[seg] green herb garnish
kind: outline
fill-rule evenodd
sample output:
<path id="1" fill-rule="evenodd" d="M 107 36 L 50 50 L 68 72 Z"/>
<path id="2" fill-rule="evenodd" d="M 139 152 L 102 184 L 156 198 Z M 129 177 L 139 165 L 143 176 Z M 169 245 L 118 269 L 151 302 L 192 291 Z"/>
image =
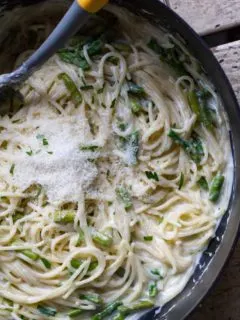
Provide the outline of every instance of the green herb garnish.
<path id="1" fill-rule="evenodd" d="M 41 257 L 43 258 L 40 258 L 40 259 L 44 265 L 47 269 L 51 269 L 51 262 L 45 258 Z"/>
<path id="2" fill-rule="evenodd" d="M 10 168 L 10 171 L 9 171 L 11 175 L 14 175 L 15 165 L 16 164 L 12 164 Z"/>
<path id="3" fill-rule="evenodd" d="M 149 293 L 149 297 L 153 298 L 157 296 L 158 293 L 157 284 L 156 282 L 151 282 L 149 285 L 148 290 Z"/>
<path id="4" fill-rule="evenodd" d="M 49 316 L 55 316 L 57 313 L 56 309 L 51 307 L 48 307 L 40 305 L 36 307 L 38 308 L 36 309 L 40 310 L 38 311 L 44 315 Z"/>
<path id="5" fill-rule="evenodd" d="M 36 138 L 39 140 L 43 140 L 42 141 L 43 146 L 47 146 L 48 145 L 48 141 L 45 136 L 41 134 L 37 134 Z"/>
<path id="6" fill-rule="evenodd" d="M 184 183 L 184 174 L 181 172 L 179 183 L 178 189 L 181 190 L 182 187 Z"/>
<path id="7" fill-rule="evenodd" d="M 153 240 L 153 236 L 144 236 L 144 240 L 147 241 L 152 241 Z"/>
<path id="8" fill-rule="evenodd" d="M 209 190 L 208 183 L 205 177 L 204 176 L 200 176 L 202 177 L 197 181 L 197 183 L 203 190 L 207 191 Z"/>
<path id="9" fill-rule="evenodd" d="M 157 173 L 155 172 L 149 171 L 145 171 L 145 173 L 148 179 L 152 180 L 159 181 L 159 178 Z"/>
<path id="10" fill-rule="evenodd" d="M 189 140 L 184 140 L 184 139 L 180 137 L 180 135 L 175 132 L 175 131 L 171 129 L 169 132 L 168 136 L 177 144 L 181 146 L 184 150 L 195 163 L 198 164 L 200 163 L 204 155 L 204 153 L 202 143 L 200 139 L 196 136 L 194 136 Z"/>

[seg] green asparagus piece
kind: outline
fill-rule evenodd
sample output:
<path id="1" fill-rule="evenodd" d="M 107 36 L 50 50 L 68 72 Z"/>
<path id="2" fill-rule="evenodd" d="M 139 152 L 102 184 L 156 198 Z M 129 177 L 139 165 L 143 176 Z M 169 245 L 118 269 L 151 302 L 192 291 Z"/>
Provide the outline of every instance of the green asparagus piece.
<path id="1" fill-rule="evenodd" d="M 110 316 L 121 304 L 122 306 L 122 302 L 118 301 L 116 301 L 110 304 L 102 311 L 98 313 L 91 317 L 91 320 L 101 320 L 108 316 Z"/>
<path id="2" fill-rule="evenodd" d="M 68 223 L 72 223 L 74 222 L 75 212 L 73 211 L 63 211 L 57 210 L 56 212 L 55 210 L 54 217 L 54 222 L 59 223 L 67 224 Z"/>
<path id="3" fill-rule="evenodd" d="M 58 78 L 63 81 L 66 87 L 70 93 L 71 99 L 73 99 L 74 103 L 78 105 L 79 103 L 80 105 L 82 101 L 82 97 L 78 89 L 72 79 L 65 73 L 62 73 L 58 75 Z"/>
<path id="4" fill-rule="evenodd" d="M 70 263 L 71 265 L 74 269 L 78 269 L 81 265 L 82 264 L 82 260 L 77 259 L 73 258 Z"/>
<path id="5" fill-rule="evenodd" d="M 215 176 L 210 185 L 209 195 L 209 199 L 213 202 L 216 202 L 219 198 L 224 181 L 224 176 L 223 176 L 219 174 L 216 176 Z"/>
<path id="6" fill-rule="evenodd" d="M 88 293 L 80 295 L 80 299 L 87 300 L 96 304 L 102 304 L 103 302 L 103 301 L 100 295 L 95 293 Z"/>
<path id="7" fill-rule="evenodd" d="M 19 251 L 26 256 L 34 261 L 38 260 L 39 259 L 39 255 L 38 254 L 33 252 L 33 251 L 29 249 L 27 249 Z"/>
<path id="8" fill-rule="evenodd" d="M 151 282 L 149 285 L 148 289 L 149 293 L 149 297 L 153 298 L 157 296 L 158 292 L 157 286 L 156 282 Z"/>
<path id="9" fill-rule="evenodd" d="M 68 312 L 68 316 L 71 318 L 74 318 L 78 316 L 83 312 L 82 309 L 76 309 L 78 308 L 74 309 Z"/>
<path id="10" fill-rule="evenodd" d="M 106 247 L 110 247 L 112 244 L 112 239 L 113 241 L 112 237 L 109 236 L 105 234 L 95 231 L 94 231 L 92 235 L 92 237 L 94 241 L 95 242 L 100 245 Z"/>

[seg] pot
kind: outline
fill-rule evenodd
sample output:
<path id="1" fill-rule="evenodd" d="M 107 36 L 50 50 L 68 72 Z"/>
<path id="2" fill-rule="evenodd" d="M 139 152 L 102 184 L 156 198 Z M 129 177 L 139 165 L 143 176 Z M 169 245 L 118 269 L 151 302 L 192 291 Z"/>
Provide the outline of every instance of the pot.
<path id="1" fill-rule="evenodd" d="M 240 132 L 239 128 L 240 118 L 240 112 L 238 104 L 232 88 L 224 72 L 214 56 L 207 46 L 188 24 L 175 13 L 161 2 L 157 0 L 112 0 L 111 2 L 124 7 L 133 12 L 144 17 L 154 25 L 163 27 L 174 34 L 179 34 L 186 42 L 188 48 L 201 63 L 215 87 L 222 101 L 229 120 L 230 128 L 229 132 L 233 156 L 234 170 L 233 184 L 231 197 L 228 208 L 217 228 L 216 235 L 209 244 L 207 250 L 203 253 L 199 263 L 196 268 L 194 273 L 184 289 L 179 295 L 161 308 L 155 308 L 147 312 L 140 317 L 141 320 L 181 320 L 186 318 L 193 310 L 208 292 L 216 280 L 224 266 L 234 247 L 237 238 L 240 220 L 239 210 L 240 206 L 240 165 Z M 43 12 L 50 16 L 57 9 L 56 15 L 63 14 L 58 9 L 57 3 L 61 3 L 56 0 L 32 0 L 6 1 L 0 1 L 0 23 L 1 27 L 0 34 L 0 44 L 5 36 L 3 22 L 7 12 L 18 6 L 33 6 L 32 15 L 31 20 L 41 20 L 38 10 L 34 10 L 35 5 L 39 5 L 39 1 L 44 7 Z M 5 71 L 1 66 L 1 72 Z"/>

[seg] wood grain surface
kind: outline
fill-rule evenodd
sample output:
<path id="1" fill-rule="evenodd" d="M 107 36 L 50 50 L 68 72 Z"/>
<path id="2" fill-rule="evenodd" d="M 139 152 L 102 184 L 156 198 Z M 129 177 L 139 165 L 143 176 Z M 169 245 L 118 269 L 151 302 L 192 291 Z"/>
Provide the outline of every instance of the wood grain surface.
<path id="1" fill-rule="evenodd" d="M 174 10 L 188 22 L 198 33 L 202 34 L 206 34 L 229 28 L 240 24 L 240 0 L 168 0 L 169 6 Z"/>
<path id="2" fill-rule="evenodd" d="M 224 269 L 223 272 L 215 285 L 210 291 L 209 295 L 205 298 L 200 306 L 195 310 L 191 316 L 189 316 L 188 320 L 240 320 L 240 244 L 239 242 L 236 248 L 228 263 Z"/>
<path id="3" fill-rule="evenodd" d="M 215 55 L 221 64 L 231 83 L 238 99 L 239 105 L 240 103 L 240 40 L 235 42 L 222 45 L 217 47 L 213 49 L 213 51 Z M 240 10 L 239 12 L 239 17 L 240 15 Z M 240 320 L 240 315 L 239 318 Z"/>

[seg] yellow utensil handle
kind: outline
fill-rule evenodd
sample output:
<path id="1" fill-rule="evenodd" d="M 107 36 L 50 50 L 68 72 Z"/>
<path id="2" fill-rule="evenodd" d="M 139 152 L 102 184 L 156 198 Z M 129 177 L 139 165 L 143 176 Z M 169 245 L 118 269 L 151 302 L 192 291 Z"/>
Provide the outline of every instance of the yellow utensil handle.
<path id="1" fill-rule="evenodd" d="M 110 1 L 108 0 L 77 0 L 78 4 L 85 10 L 90 13 L 94 13 L 98 11 L 103 7 Z"/>

